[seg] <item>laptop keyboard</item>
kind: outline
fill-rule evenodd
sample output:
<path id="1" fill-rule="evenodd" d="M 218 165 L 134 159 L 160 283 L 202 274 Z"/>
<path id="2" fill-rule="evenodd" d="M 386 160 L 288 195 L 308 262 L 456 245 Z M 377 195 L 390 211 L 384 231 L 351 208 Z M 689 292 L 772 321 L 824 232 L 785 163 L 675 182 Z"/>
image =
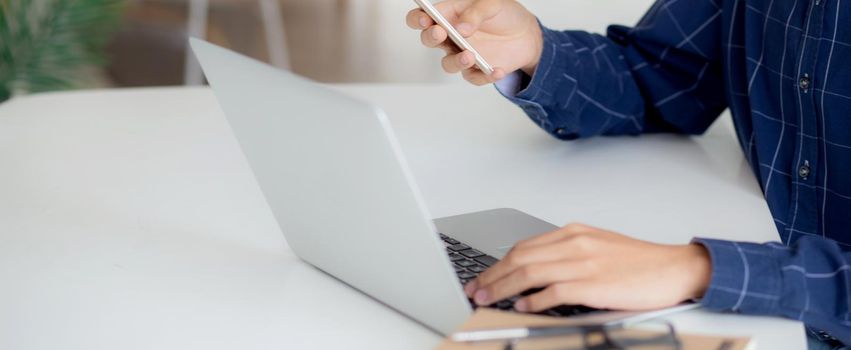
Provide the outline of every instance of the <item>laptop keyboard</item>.
<path id="1" fill-rule="evenodd" d="M 465 244 L 444 234 L 440 233 L 440 238 L 444 243 L 446 250 L 461 284 L 465 285 L 474 279 L 488 268 L 498 262 L 499 260 Z M 563 305 L 539 313 L 544 315 L 564 317 L 584 314 L 598 310 L 591 308 L 582 306 Z M 527 291 L 518 296 L 497 302 L 489 307 L 509 311 L 514 311 L 513 305 L 520 297 L 532 294 L 541 290 L 539 289 Z M 478 306 L 470 299 L 471 305 L 475 308 Z"/>

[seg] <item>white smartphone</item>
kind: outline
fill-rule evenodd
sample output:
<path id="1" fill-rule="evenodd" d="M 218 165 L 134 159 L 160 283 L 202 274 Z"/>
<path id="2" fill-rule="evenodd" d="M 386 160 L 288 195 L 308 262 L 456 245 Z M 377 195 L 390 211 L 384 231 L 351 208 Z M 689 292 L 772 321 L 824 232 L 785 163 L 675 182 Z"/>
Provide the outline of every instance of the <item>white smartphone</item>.
<path id="1" fill-rule="evenodd" d="M 457 47 L 463 50 L 471 51 L 475 55 L 476 66 L 483 72 L 488 75 L 490 75 L 494 72 L 492 67 L 484 58 L 448 21 L 432 4 L 429 0 L 414 0 L 417 5 L 422 9 L 439 25 L 447 31 L 449 37 Z"/>

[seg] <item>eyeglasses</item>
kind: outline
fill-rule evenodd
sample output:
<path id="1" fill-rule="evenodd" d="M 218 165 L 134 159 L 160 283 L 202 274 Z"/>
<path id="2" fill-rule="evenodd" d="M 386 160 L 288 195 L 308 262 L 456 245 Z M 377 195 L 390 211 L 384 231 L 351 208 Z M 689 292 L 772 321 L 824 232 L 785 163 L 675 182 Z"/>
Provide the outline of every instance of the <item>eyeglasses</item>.
<path id="1" fill-rule="evenodd" d="M 651 323 L 654 327 L 643 330 L 616 328 L 598 325 L 565 327 L 566 333 L 572 333 L 572 336 L 561 336 L 512 339 L 505 343 L 503 350 L 680 350 L 682 345 L 672 324 L 665 322 Z"/>

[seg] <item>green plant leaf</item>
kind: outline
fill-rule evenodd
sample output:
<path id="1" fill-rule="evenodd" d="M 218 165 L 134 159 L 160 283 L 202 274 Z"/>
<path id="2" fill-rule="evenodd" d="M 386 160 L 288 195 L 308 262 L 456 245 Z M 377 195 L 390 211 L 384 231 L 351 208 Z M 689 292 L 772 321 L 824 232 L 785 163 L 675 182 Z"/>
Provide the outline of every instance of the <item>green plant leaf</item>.
<path id="1" fill-rule="evenodd" d="M 75 82 L 85 78 L 85 68 L 104 64 L 106 60 L 103 54 L 103 49 L 117 28 L 124 6 L 123 0 L 0 0 L 0 97 L 17 91 L 34 92 L 73 88 Z"/>

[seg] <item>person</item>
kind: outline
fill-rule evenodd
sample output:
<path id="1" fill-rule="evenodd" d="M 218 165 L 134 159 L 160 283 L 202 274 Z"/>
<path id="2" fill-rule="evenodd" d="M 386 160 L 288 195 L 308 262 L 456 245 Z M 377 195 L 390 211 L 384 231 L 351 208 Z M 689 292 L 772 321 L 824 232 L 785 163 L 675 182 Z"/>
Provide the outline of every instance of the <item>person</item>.
<path id="1" fill-rule="evenodd" d="M 514 0 L 447 0 L 435 5 L 496 69 L 490 76 L 476 69 L 472 52 L 459 52 L 447 39 L 447 33 L 418 8 L 407 15 L 407 25 L 421 31 L 422 44 L 447 51 L 441 63 L 447 73 L 460 73 L 473 85 L 495 84 L 498 90 L 521 108 L 545 131 L 562 140 L 590 137 L 664 132 L 702 134 L 726 108 L 731 109 L 739 143 L 764 193 L 782 241 L 762 244 L 695 238 L 691 244 L 679 246 L 650 243 L 579 223 L 518 243 L 502 260 L 465 287 L 465 291 L 478 305 L 487 305 L 533 288 L 544 289 L 517 301 L 516 310 L 534 312 L 562 304 L 580 304 L 598 308 L 635 310 L 665 307 L 696 298 L 710 310 L 787 317 L 805 323 L 811 348 L 838 349 L 851 341 L 851 150 L 851 0 L 657 0 L 635 27 L 609 26 L 606 36 L 580 31 L 557 31 L 542 26 L 534 15 Z"/>

